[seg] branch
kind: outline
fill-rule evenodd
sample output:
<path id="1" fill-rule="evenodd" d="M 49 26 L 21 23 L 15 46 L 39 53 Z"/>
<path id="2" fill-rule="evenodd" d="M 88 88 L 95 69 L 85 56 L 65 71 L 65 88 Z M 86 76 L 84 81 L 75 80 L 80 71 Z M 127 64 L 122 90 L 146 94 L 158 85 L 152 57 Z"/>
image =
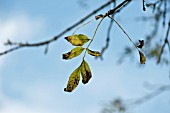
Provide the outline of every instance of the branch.
<path id="1" fill-rule="evenodd" d="M 51 39 L 45 41 L 34 43 L 21 43 L 17 45 L 15 42 L 11 42 L 11 45 L 15 45 L 12 43 L 15 43 L 16 47 L 13 47 L 10 49 L 0 53 L 0 56 L 4 55 L 13 51 L 16 50 L 20 49 L 24 47 L 36 47 L 48 45 L 53 42 L 60 38 L 62 36 L 66 33 L 68 32 L 82 23 L 89 18 L 95 14 L 109 5 L 114 1 L 110 0 L 108 2 L 98 8 L 93 11 L 77 22 L 66 29 L 64 30 L 56 36 Z"/>

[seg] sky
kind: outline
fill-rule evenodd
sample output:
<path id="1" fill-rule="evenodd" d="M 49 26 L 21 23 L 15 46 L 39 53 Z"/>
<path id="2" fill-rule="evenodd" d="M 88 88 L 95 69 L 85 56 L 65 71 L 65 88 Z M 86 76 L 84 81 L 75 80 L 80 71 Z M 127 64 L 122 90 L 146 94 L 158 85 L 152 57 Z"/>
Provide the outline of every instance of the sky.
<path id="1" fill-rule="evenodd" d="M 80 66 L 82 55 L 74 59 L 68 61 L 62 60 L 62 54 L 68 52 L 73 47 L 63 38 L 72 34 L 73 30 L 67 33 L 57 41 L 49 45 L 48 54 L 44 54 L 45 47 L 29 48 L 24 48 L 0 57 L 0 113 L 88 113 L 100 113 L 104 106 L 115 98 L 134 99 L 142 97 L 152 91 L 144 87 L 144 83 L 149 83 L 158 86 L 164 84 L 169 84 L 169 71 L 167 66 L 163 65 L 156 65 L 155 61 L 148 59 L 144 66 L 139 66 L 139 59 L 138 52 L 132 60 L 126 59 L 121 65 L 117 65 L 117 62 L 125 46 L 133 46 L 119 28 L 115 24 L 112 28 L 110 46 L 104 55 L 104 60 L 95 60 L 92 56 L 87 56 L 86 60 L 89 64 L 93 74 L 92 78 L 88 84 L 84 85 L 80 82 L 77 88 L 71 93 L 64 92 L 69 76 L 76 67 Z M 89 0 L 86 2 L 88 6 L 83 8 L 79 3 L 80 0 L 71 0 L 73 1 L 60 0 L 0 0 L 0 52 L 10 48 L 3 45 L 9 39 L 18 42 L 37 42 L 49 39 L 55 36 L 62 31 L 79 20 L 92 11 L 106 2 L 107 1 L 93 1 Z M 128 6 L 115 17 L 120 23 L 132 38 L 135 41 L 145 36 L 147 31 L 143 30 L 143 26 L 151 31 L 152 28 L 151 24 L 135 21 L 134 22 L 134 17 L 138 17 L 142 15 L 147 15 L 151 14 L 151 11 L 142 12 L 141 2 L 135 1 Z M 144 113 L 170 113 L 169 92 L 166 92 L 152 100 L 134 109 L 133 112 Z M 101 25 L 93 42 L 90 48 L 99 51 L 105 44 L 106 34 L 109 23 L 109 19 L 105 19 Z M 98 21 L 91 23 L 77 31 L 78 34 L 81 33 L 91 37 L 98 22 Z M 98 13 L 99 14 L 107 12 L 110 8 L 110 6 Z M 89 20 L 93 19 L 95 17 L 91 17 Z"/>

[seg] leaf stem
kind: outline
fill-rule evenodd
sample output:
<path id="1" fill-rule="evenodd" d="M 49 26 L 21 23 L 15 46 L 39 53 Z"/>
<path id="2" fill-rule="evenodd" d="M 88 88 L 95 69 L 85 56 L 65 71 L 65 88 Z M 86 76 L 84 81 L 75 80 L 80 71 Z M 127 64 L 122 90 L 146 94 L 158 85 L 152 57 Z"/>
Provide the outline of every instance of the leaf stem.
<path id="1" fill-rule="evenodd" d="M 76 28 L 76 29 L 73 33 L 72 35 L 74 35 L 77 30 L 90 23 L 96 20 L 97 19 L 93 19 L 80 26 Z"/>
<path id="2" fill-rule="evenodd" d="M 121 26 L 115 19 L 108 15 L 108 17 L 114 21 L 124 33 L 130 41 L 135 47 L 139 52 L 139 50 L 137 46 L 132 40 L 126 32 Z"/>
<path id="3" fill-rule="evenodd" d="M 94 32 L 94 34 L 87 47 L 86 48 L 83 58 L 83 61 L 86 55 L 87 51 L 87 50 L 91 44 L 95 36 L 100 25 L 105 17 L 102 17 L 102 18 L 98 24 Z"/>

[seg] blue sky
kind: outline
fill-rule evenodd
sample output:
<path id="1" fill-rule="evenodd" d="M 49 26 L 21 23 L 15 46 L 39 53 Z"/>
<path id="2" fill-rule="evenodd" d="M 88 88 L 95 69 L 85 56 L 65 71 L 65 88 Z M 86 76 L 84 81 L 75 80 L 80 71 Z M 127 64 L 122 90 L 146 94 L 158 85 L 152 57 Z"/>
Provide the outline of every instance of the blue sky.
<path id="1" fill-rule="evenodd" d="M 104 61 L 96 60 L 92 56 L 87 56 L 86 60 L 87 60 L 92 70 L 93 76 L 89 83 L 86 86 L 80 83 L 73 93 L 65 93 L 63 90 L 67 83 L 69 76 L 72 72 L 81 62 L 82 55 L 70 61 L 62 60 L 62 54 L 69 51 L 72 47 L 64 38 L 66 36 L 71 35 L 73 31 L 66 34 L 57 41 L 51 44 L 47 55 L 44 55 L 44 51 L 45 47 L 31 48 L 25 48 L 0 57 L 0 113 L 88 113 L 99 113 L 105 104 L 115 98 L 120 97 L 127 99 L 140 98 L 151 91 L 144 88 L 144 83 L 147 82 L 155 84 L 169 84 L 168 71 L 168 67 L 156 65 L 156 63 L 152 60 L 147 59 L 145 66 L 139 67 L 138 65 L 139 59 L 138 52 L 135 56 L 133 62 L 128 59 L 121 65 L 117 65 L 117 61 L 125 46 L 133 46 L 118 27 L 114 25 L 111 34 L 110 48 L 106 52 L 104 56 Z M 88 9 L 82 7 L 78 4 L 78 0 L 67 1 L 61 0 L 12 0 L 1 0 L 0 9 L 0 51 L 7 49 L 3 44 L 7 39 L 10 39 L 19 42 L 35 42 L 49 39 L 56 35 L 66 28 L 68 27 L 105 2 L 106 1 L 88 1 L 89 6 Z M 140 28 L 145 27 L 148 29 L 152 29 L 151 24 L 139 22 L 134 22 L 134 17 L 151 14 L 150 11 L 146 12 L 142 12 L 141 3 L 136 1 L 116 16 L 116 18 L 132 38 L 135 41 L 142 38 L 146 35 L 145 31 Z M 161 113 L 170 113 L 168 93 L 163 93 L 162 95 L 134 110 L 134 112 L 143 113 L 143 112 L 148 113 L 154 112 Z M 92 44 L 90 47 L 95 50 L 99 50 L 104 46 L 105 42 L 107 28 L 109 23 L 109 19 L 105 19 L 102 23 Z M 94 22 L 77 31 L 77 33 L 83 33 L 90 37 L 91 37 L 98 22 Z M 98 14 L 103 13 L 107 11 L 110 7 L 107 7 Z"/>

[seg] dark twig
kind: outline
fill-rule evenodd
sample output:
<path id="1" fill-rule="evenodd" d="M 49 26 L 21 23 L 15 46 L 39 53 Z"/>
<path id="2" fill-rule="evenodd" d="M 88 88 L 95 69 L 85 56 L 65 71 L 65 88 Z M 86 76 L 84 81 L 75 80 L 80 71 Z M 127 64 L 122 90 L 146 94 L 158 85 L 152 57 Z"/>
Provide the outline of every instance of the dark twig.
<path id="1" fill-rule="evenodd" d="M 44 54 L 47 54 L 49 49 L 49 45 L 47 44 L 45 48 Z"/>
<path id="2" fill-rule="evenodd" d="M 143 0 L 143 11 L 146 11 L 145 4 L 145 0 Z"/>
<path id="3" fill-rule="evenodd" d="M 19 45 L 15 45 L 17 46 L 10 49 L 0 53 L 0 56 L 4 55 L 18 49 L 20 49 L 24 47 L 37 47 L 41 46 L 48 45 L 53 42 L 55 41 L 66 33 L 68 32 L 79 25 L 92 16 L 101 10 L 109 5 L 114 1 L 110 0 L 108 2 L 96 9 L 86 16 L 77 22 L 66 29 L 60 33 L 56 36 L 51 39 L 45 41 L 34 43 L 22 43 L 22 44 L 20 43 Z M 12 43 L 11 45 L 13 45 Z"/>
<path id="4" fill-rule="evenodd" d="M 118 6 L 113 9 L 109 10 L 108 13 L 105 14 L 105 16 L 110 16 L 108 15 L 116 14 L 114 13 L 121 11 L 118 9 L 122 9 L 120 8 L 127 6 L 125 5 L 131 2 L 131 0 L 126 0 L 124 1 L 118 5 Z"/>

